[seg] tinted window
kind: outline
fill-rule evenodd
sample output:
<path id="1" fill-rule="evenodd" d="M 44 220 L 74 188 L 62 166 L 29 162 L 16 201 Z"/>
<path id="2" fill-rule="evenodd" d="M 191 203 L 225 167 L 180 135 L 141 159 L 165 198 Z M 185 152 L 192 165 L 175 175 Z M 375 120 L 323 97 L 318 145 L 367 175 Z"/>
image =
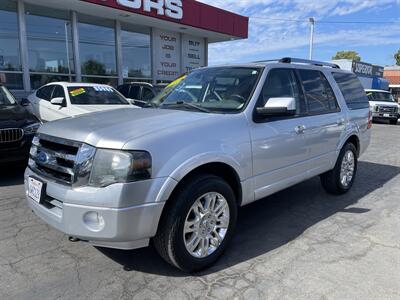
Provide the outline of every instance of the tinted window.
<path id="1" fill-rule="evenodd" d="M 132 99 L 141 100 L 140 97 L 140 86 L 134 85 L 132 85 L 130 89 L 130 91 L 128 97 L 128 98 Z"/>
<path id="2" fill-rule="evenodd" d="M 297 114 L 305 113 L 305 105 L 303 100 L 300 96 L 300 91 L 294 75 L 293 71 L 288 69 L 272 69 L 269 73 L 260 97 L 258 106 L 263 108 L 270 98 L 288 97 L 292 97 L 296 99 Z"/>
<path id="3" fill-rule="evenodd" d="M 57 98 L 61 97 L 65 99 L 65 95 L 63 87 L 59 85 L 56 85 L 53 92 L 52 99 L 55 98 Z"/>
<path id="4" fill-rule="evenodd" d="M 128 97 L 129 91 L 129 85 L 126 84 L 118 86 L 117 90 L 123 95 L 126 97 Z"/>
<path id="5" fill-rule="evenodd" d="M 52 97 L 52 92 L 54 88 L 54 86 L 52 85 L 50 86 L 46 86 L 39 89 L 36 94 L 37 97 L 44 100 L 50 101 L 51 95 Z"/>
<path id="6" fill-rule="evenodd" d="M 368 99 L 359 79 L 354 74 L 346 73 L 333 73 L 333 76 L 339 87 L 346 102 L 349 109 L 358 109 L 369 108 L 369 104 Z"/>
<path id="7" fill-rule="evenodd" d="M 76 86 L 72 87 L 68 87 L 68 92 L 70 96 L 70 100 L 71 104 L 80 105 L 128 105 L 129 103 L 118 93 L 112 88 L 107 86 Z"/>
<path id="8" fill-rule="evenodd" d="M 312 70 L 299 70 L 300 78 L 304 88 L 305 96 L 307 101 L 308 111 L 311 114 L 319 114 L 331 112 L 337 110 L 337 104 L 335 104 L 336 100 L 334 97 L 334 94 L 327 81 L 325 77 L 321 72 Z"/>
<path id="9" fill-rule="evenodd" d="M 152 90 L 146 87 L 144 87 L 143 90 L 142 99 L 143 101 L 147 101 L 151 100 L 155 96 Z"/>

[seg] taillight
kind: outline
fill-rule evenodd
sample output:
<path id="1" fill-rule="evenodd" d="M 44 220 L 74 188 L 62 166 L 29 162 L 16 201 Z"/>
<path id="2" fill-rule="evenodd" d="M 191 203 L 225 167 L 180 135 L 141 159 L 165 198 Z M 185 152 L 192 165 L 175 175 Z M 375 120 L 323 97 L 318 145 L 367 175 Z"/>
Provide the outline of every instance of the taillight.
<path id="1" fill-rule="evenodd" d="M 370 109 L 368 119 L 368 127 L 366 128 L 371 129 L 372 127 L 372 112 Z"/>

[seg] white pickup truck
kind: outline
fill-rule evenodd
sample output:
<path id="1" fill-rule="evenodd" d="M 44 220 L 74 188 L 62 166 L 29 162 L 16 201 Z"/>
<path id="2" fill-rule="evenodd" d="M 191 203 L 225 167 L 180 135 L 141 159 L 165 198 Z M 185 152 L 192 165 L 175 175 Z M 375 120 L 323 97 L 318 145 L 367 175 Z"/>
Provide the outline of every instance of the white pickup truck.
<path id="1" fill-rule="evenodd" d="M 126 98 L 113 88 L 107 85 L 82 83 L 77 83 L 57 82 L 45 85 L 29 96 L 28 99 L 31 105 L 28 109 L 38 118 L 43 122 L 47 122 L 88 113 L 92 112 L 109 110 L 121 108 L 138 108 L 130 103 Z"/>

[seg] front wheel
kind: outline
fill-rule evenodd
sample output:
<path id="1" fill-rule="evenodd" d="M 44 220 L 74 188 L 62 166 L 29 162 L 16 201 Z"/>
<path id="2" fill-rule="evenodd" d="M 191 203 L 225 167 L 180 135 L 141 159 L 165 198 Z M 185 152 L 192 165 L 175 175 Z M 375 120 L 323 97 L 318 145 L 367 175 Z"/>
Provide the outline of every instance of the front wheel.
<path id="1" fill-rule="evenodd" d="M 158 232 L 154 240 L 154 244 L 158 252 L 167 262 L 180 269 L 187 272 L 195 272 L 211 266 L 222 254 L 231 239 L 236 224 L 237 214 L 237 206 L 234 192 L 230 186 L 221 178 L 211 175 L 202 175 L 187 182 L 180 188 L 166 208 L 160 223 Z"/>
<path id="2" fill-rule="evenodd" d="M 351 188 L 354 182 L 356 175 L 358 162 L 357 157 L 357 151 L 355 146 L 351 143 L 347 143 L 342 149 L 340 153 L 337 161 L 335 165 L 334 169 L 320 176 L 322 185 L 327 192 L 329 193 L 338 195 L 347 193 Z"/>
<path id="3" fill-rule="evenodd" d="M 390 119 L 390 124 L 393 125 L 397 125 L 398 121 L 397 119 L 392 119 L 391 121 Z"/>

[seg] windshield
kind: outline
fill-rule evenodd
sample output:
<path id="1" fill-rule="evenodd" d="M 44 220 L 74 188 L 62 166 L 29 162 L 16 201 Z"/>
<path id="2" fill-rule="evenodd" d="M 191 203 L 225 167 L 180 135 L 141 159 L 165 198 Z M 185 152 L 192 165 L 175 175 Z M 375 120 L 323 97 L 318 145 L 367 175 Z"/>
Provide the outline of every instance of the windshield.
<path id="1" fill-rule="evenodd" d="M 129 105 L 129 102 L 122 96 L 112 88 L 107 86 L 90 86 L 92 87 L 84 86 L 76 86 L 72 87 L 68 87 L 68 92 L 70 97 L 70 101 L 72 105 Z"/>
<path id="2" fill-rule="evenodd" d="M 369 99 L 369 101 L 376 101 L 391 102 L 395 102 L 393 95 L 387 92 L 367 92 L 367 95 Z"/>
<path id="3" fill-rule="evenodd" d="M 8 91 L 8 89 L 3 86 L 0 86 L 0 106 L 16 105 L 16 101 L 12 94 Z"/>
<path id="4" fill-rule="evenodd" d="M 192 110 L 207 112 L 235 112 L 239 111 L 245 106 L 251 95 L 254 89 L 261 72 L 261 68 L 229 67 L 220 67 L 216 68 L 207 68 L 194 71 L 178 84 L 165 90 L 151 101 L 151 105 L 166 108 Z"/>

